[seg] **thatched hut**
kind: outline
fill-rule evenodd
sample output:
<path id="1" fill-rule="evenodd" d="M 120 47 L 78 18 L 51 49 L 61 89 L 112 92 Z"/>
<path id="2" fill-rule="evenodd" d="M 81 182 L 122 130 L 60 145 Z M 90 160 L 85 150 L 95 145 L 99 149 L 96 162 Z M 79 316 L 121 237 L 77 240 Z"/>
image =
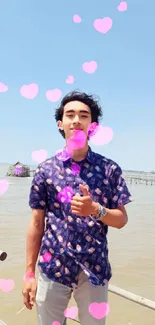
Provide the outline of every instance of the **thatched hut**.
<path id="1" fill-rule="evenodd" d="M 10 165 L 9 170 L 8 168 L 7 176 L 16 177 L 30 177 L 30 167 L 26 165 L 25 165 L 18 161 L 18 163 L 17 161 L 14 165 Z"/>

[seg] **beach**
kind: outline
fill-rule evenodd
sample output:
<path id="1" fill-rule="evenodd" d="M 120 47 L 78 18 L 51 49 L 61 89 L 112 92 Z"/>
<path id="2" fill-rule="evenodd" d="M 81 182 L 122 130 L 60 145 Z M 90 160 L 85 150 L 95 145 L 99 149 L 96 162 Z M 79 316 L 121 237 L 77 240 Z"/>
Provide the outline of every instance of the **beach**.
<path id="1" fill-rule="evenodd" d="M 127 225 L 121 230 L 109 228 L 108 236 L 109 248 L 109 256 L 113 272 L 113 276 L 110 283 L 124 289 L 152 300 L 155 300 L 155 238 L 154 234 L 155 228 L 155 186 L 140 184 L 128 184 L 130 190 L 134 201 L 126 206 L 129 220 Z M 35 307 L 32 311 L 24 310 L 18 315 L 15 314 L 23 307 L 22 296 L 22 281 L 25 270 L 25 243 L 27 228 L 31 215 L 31 211 L 28 205 L 29 190 L 31 184 L 32 178 L 18 178 L 8 177 L 9 185 L 9 189 L 4 195 L 0 196 L 0 250 L 6 251 L 8 255 L 7 259 L 0 263 L 0 278 L 14 280 L 15 286 L 13 290 L 9 292 L 4 292 L 0 289 L 0 320 L 2 320 L 8 325 L 37 325 L 36 318 Z M 155 311 L 148 309 L 126 300 L 109 292 L 109 300 L 110 312 L 107 318 L 107 325 L 125 325 L 129 324 L 136 325 L 153 325 L 155 320 Z M 0 167 L 0 179 L 5 178 L 8 166 L 6 165 Z M 68 320 L 68 325 L 76 325 L 74 321 Z M 74 300 L 70 300 L 70 306 L 76 305 Z"/>

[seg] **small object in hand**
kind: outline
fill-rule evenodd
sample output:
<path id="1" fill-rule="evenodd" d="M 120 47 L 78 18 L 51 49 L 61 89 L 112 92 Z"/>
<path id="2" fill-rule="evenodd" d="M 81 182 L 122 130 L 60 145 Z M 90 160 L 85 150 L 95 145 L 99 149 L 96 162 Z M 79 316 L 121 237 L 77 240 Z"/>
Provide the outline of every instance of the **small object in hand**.
<path id="1" fill-rule="evenodd" d="M 16 315 L 20 314 L 26 307 L 25 306 L 23 307 L 18 311 Z"/>
<path id="2" fill-rule="evenodd" d="M 5 252 L 0 250 L 0 261 L 4 261 L 7 257 L 7 253 Z"/>

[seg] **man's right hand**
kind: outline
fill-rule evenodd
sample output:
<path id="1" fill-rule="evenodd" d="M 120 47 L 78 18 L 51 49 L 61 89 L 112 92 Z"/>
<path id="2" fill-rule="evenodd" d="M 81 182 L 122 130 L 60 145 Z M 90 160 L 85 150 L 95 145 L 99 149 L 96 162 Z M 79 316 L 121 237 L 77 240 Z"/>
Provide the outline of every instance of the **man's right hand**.
<path id="1" fill-rule="evenodd" d="M 23 295 L 23 299 L 24 303 L 27 308 L 27 309 L 32 310 L 33 305 L 34 306 L 36 295 L 37 288 L 37 284 L 36 279 L 31 280 L 33 281 L 28 281 L 26 282 L 24 281 L 22 293 Z"/>

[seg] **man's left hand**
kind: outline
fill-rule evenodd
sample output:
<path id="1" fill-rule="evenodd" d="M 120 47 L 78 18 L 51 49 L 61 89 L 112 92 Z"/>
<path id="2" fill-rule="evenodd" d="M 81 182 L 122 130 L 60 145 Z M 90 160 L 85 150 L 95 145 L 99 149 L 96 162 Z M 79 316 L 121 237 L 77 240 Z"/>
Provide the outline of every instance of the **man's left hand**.
<path id="1" fill-rule="evenodd" d="M 83 195 L 84 196 L 76 195 L 72 198 L 71 205 L 71 212 L 74 214 L 81 216 L 88 216 L 92 214 L 93 215 L 97 215 L 98 209 L 98 203 L 97 203 L 93 201 L 87 188 L 87 186 L 81 185 L 79 185 L 81 191 L 82 191 Z"/>

